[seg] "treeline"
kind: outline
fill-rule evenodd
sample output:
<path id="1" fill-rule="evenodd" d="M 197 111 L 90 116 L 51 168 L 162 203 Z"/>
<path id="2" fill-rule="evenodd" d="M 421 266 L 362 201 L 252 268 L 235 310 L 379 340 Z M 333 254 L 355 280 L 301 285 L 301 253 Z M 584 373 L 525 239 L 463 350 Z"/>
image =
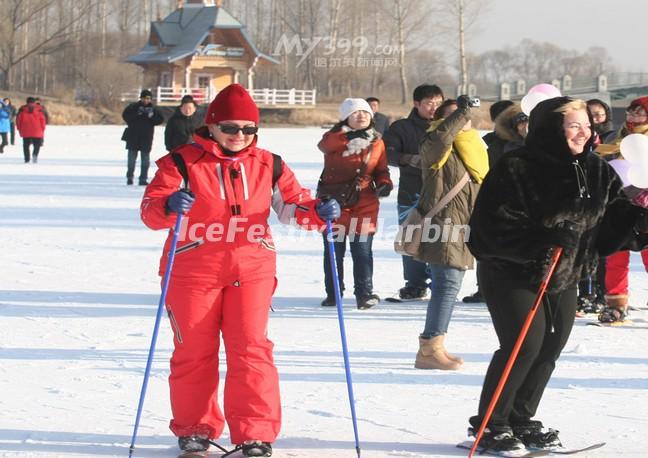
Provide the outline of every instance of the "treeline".
<path id="1" fill-rule="evenodd" d="M 611 60 L 604 49 L 593 48 L 584 53 L 526 40 L 507 48 L 475 55 L 470 53 L 470 36 L 480 27 L 488 27 L 479 21 L 490 2 L 477 0 L 222 0 L 222 6 L 247 27 L 248 34 L 262 52 L 278 60 L 280 64 L 258 68 L 256 76 L 256 87 L 318 89 L 319 98 L 335 99 L 352 94 L 376 94 L 384 98 L 408 101 L 412 87 L 423 82 L 436 82 L 451 94 L 462 79 L 460 35 L 462 29 L 466 38 L 464 74 L 467 81 L 481 87 L 524 78 L 528 84 L 549 80 L 565 73 L 576 77 L 611 70 Z M 164 17 L 178 7 L 178 0 L 0 0 L 0 85 L 6 90 L 19 90 L 72 98 L 81 94 L 89 101 L 107 107 L 119 105 L 119 93 L 139 86 L 141 72 L 137 66 L 124 63 L 125 57 L 134 53 L 147 42 L 151 21 Z"/>

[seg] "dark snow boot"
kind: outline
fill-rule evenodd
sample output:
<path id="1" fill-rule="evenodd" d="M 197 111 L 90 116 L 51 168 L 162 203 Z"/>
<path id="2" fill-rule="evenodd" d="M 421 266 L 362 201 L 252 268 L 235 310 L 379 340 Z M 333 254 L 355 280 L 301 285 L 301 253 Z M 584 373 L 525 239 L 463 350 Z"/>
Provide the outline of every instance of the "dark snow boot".
<path id="1" fill-rule="evenodd" d="M 336 301 L 335 297 L 329 296 L 328 296 L 321 302 L 321 306 L 326 307 L 335 307 L 336 305 Z"/>
<path id="2" fill-rule="evenodd" d="M 496 431 L 492 431 L 488 428 L 485 429 L 479 444 L 479 448 L 494 452 L 501 456 L 512 457 L 525 456 L 528 452 L 523 442 L 513 434 L 511 428 L 507 427 L 503 427 Z M 477 433 L 477 429 L 469 426 L 468 431 L 468 436 L 476 437 Z"/>
<path id="3" fill-rule="evenodd" d="M 420 287 L 407 285 L 399 290 L 399 298 L 402 300 L 408 300 L 425 299 L 427 295 L 428 288 L 426 286 Z"/>
<path id="4" fill-rule="evenodd" d="M 379 303 L 380 299 L 378 295 L 374 294 L 370 294 L 356 298 L 357 308 L 360 310 L 364 310 L 373 307 Z"/>
<path id="5" fill-rule="evenodd" d="M 205 451 L 209 448 L 210 444 L 208 436 L 194 435 L 191 436 L 182 436 L 178 438 L 178 445 L 181 450 L 189 452 L 196 452 Z"/>

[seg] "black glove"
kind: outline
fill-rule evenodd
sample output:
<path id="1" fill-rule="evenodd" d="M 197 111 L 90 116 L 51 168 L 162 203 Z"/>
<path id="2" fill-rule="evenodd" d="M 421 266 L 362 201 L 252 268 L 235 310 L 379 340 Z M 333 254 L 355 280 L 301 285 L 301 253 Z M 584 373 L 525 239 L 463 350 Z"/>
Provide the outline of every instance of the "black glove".
<path id="1" fill-rule="evenodd" d="M 549 246 L 558 246 L 567 249 L 575 249 L 578 245 L 580 237 L 580 234 L 576 231 L 574 223 L 566 221 L 561 223 L 554 228 L 546 229 L 544 240 Z"/>
<path id="2" fill-rule="evenodd" d="M 389 195 L 393 187 L 389 184 L 383 184 L 379 186 L 378 186 L 375 191 L 378 198 L 390 196 Z"/>
<path id="3" fill-rule="evenodd" d="M 648 233 L 648 210 L 642 209 L 639 213 L 635 222 L 634 229 L 639 233 Z"/>
<path id="4" fill-rule="evenodd" d="M 370 135 L 365 128 L 362 130 L 355 130 L 347 132 L 346 135 L 347 140 L 351 140 L 355 138 L 360 138 L 369 139 Z"/>
<path id="5" fill-rule="evenodd" d="M 195 200 L 195 196 L 192 192 L 185 190 L 181 190 L 173 193 L 168 199 L 166 203 L 166 208 L 168 213 L 187 213 L 191 208 Z"/>
<path id="6" fill-rule="evenodd" d="M 458 108 L 467 108 L 471 106 L 471 98 L 467 95 L 461 95 L 457 97 L 457 104 Z"/>

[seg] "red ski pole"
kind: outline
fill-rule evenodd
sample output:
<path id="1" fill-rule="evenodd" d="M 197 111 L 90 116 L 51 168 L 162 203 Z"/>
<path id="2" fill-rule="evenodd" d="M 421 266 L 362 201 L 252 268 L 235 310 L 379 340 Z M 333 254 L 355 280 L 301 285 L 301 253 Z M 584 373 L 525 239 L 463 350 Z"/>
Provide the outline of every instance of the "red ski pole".
<path id="1" fill-rule="evenodd" d="M 488 406 L 486 413 L 483 419 L 472 447 L 467 457 L 471 458 L 476 451 L 483 434 L 509 376 L 511 370 L 516 360 L 520 349 L 525 339 L 532 322 L 541 303 L 547 287 L 552 277 L 563 250 L 563 247 L 554 247 L 549 267 L 542 282 L 541 283 L 533 306 L 530 310 L 523 325 L 497 386 Z"/>

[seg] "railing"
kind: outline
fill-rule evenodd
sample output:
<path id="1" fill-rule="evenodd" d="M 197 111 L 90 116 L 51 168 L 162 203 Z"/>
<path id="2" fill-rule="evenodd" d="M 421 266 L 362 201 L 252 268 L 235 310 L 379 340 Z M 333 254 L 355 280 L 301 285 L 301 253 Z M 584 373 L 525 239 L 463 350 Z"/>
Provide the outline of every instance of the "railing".
<path id="1" fill-rule="evenodd" d="M 262 106 L 293 105 L 303 106 L 316 104 L 316 90 L 278 89 L 264 89 L 253 89 L 248 91 L 257 104 Z M 179 103 L 183 96 L 191 94 L 197 103 L 209 103 L 216 95 L 218 91 L 211 87 L 201 88 L 182 88 L 178 89 L 170 87 L 162 87 L 158 86 L 152 90 L 154 101 L 159 104 L 175 103 Z M 141 89 L 125 92 L 121 94 L 121 101 L 124 102 L 138 100 Z"/>

